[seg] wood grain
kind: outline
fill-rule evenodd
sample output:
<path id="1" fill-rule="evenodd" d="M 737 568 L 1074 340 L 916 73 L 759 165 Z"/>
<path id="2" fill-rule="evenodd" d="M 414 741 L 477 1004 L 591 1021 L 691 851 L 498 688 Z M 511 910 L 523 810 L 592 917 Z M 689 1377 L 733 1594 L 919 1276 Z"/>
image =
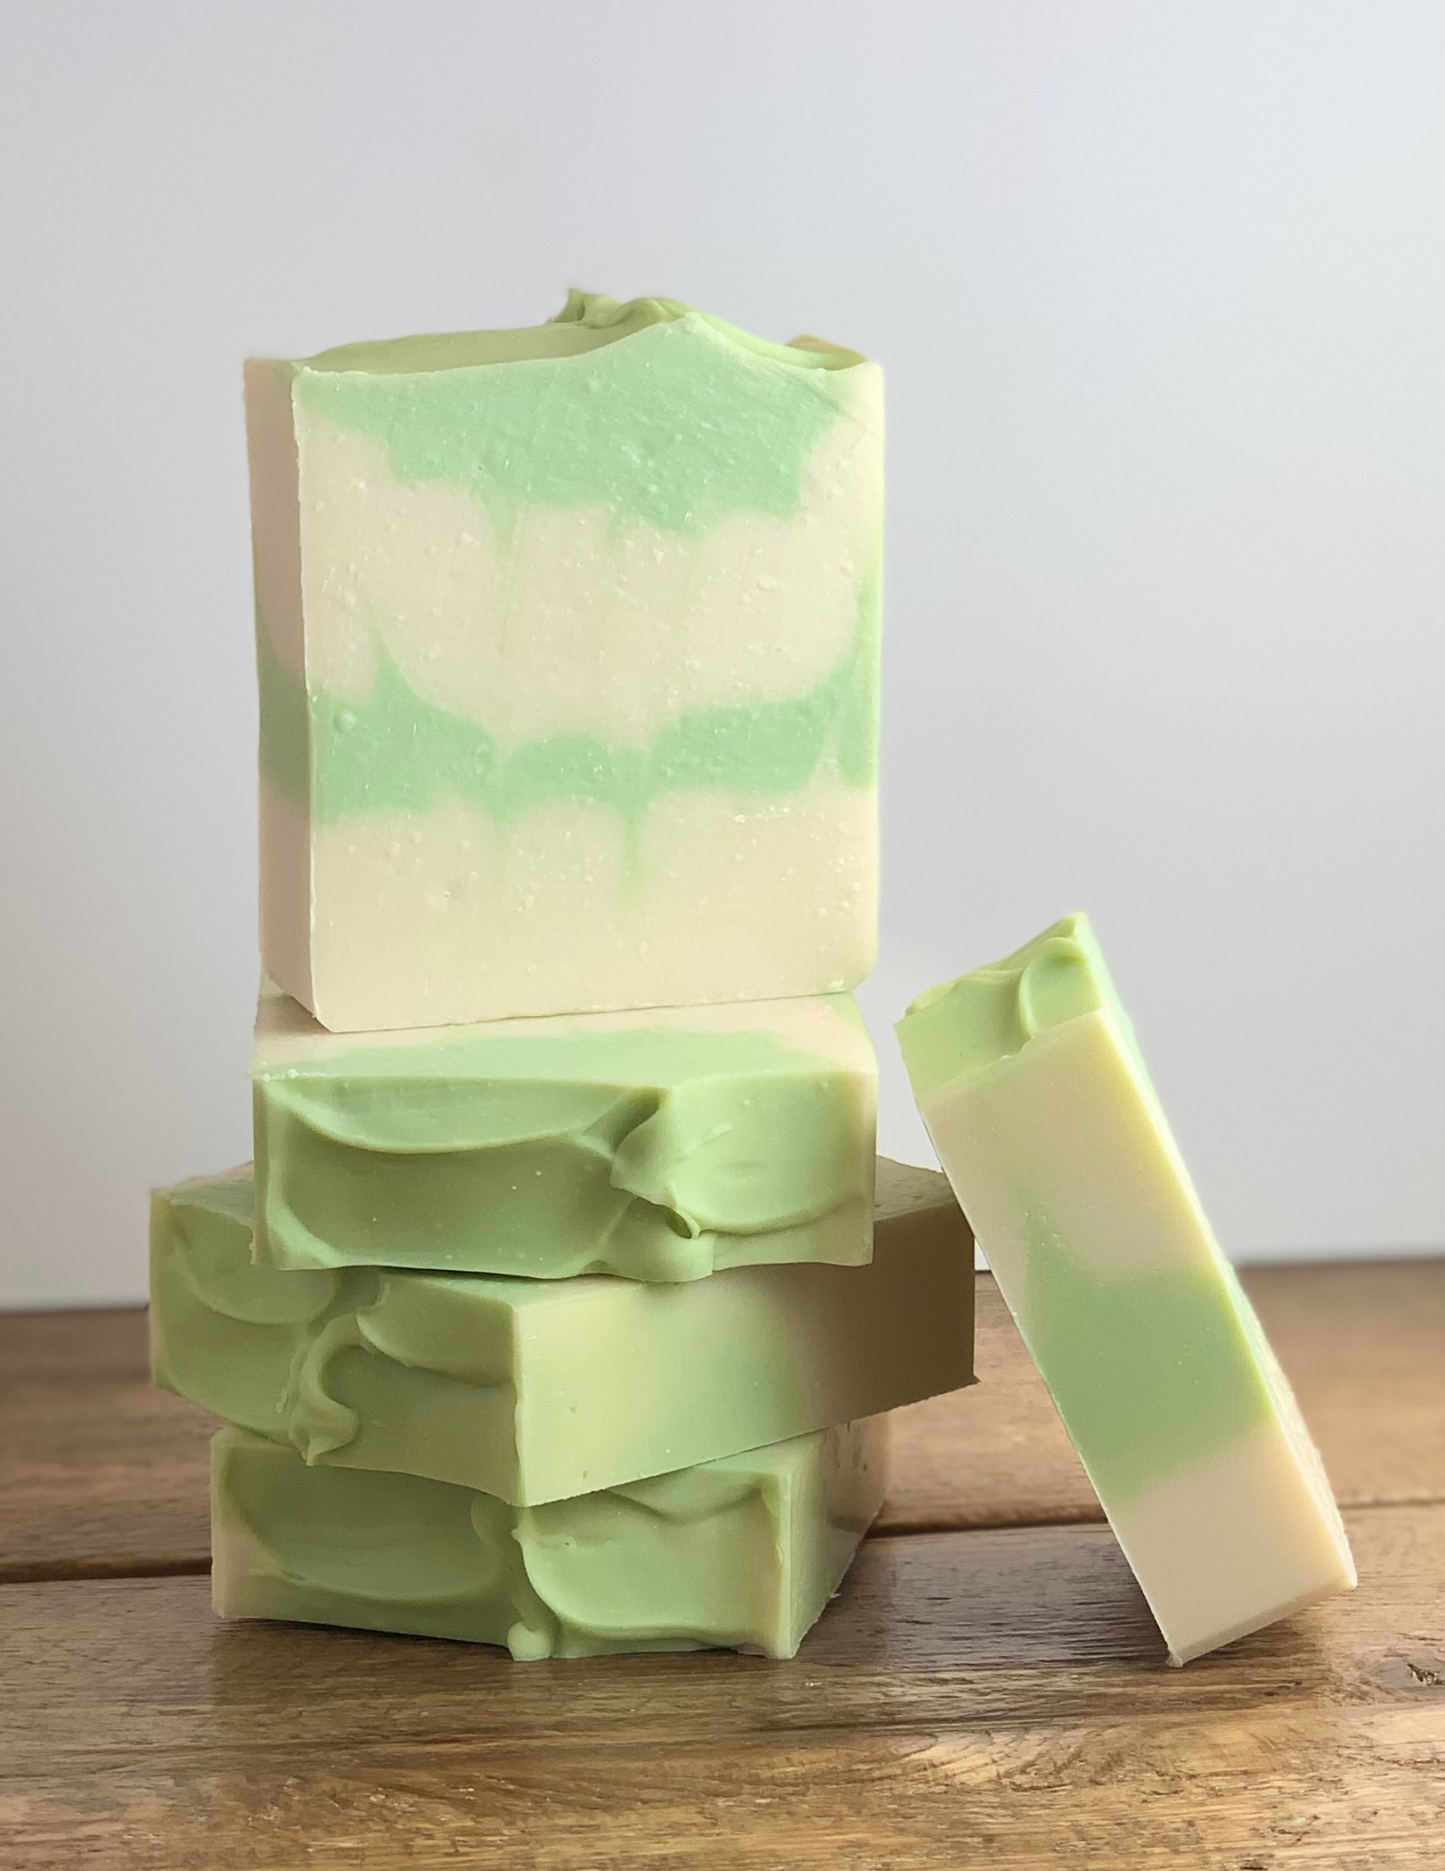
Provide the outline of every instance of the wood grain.
<path id="1" fill-rule="evenodd" d="M 150 1387 L 145 1312 L 121 1311 L 0 1315 L 0 1580 L 55 1577 L 98 1577 L 195 1571 L 208 1567 L 208 1441 L 216 1423 L 196 1407 Z"/>
<path id="2" fill-rule="evenodd" d="M 0 1579 L 105 1576 L 192 1571 L 205 1565 L 208 1548 L 205 1450 L 212 1419 L 179 1400 L 154 1391 L 148 1382 L 145 1313 L 136 1311 L 0 1315 Z"/>
<path id="3" fill-rule="evenodd" d="M 1106 1530 L 1073 1525 L 875 1539 L 799 1658 L 784 1664 L 716 1654 L 517 1666 L 483 1648 L 352 1633 L 212 1622 L 201 1578 L 68 1582 L 0 1588 L 0 1826 L 5 1864 L 29 1871 L 278 1871 L 480 1865 L 583 1871 L 630 1867 L 889 1867 L 1199 1867 L 1203 1871 L 1421 1871 L 1441 1865 L 1445 1819 L 1445 1505 L 1374 1508 L 1350 1515 L 1363 1589 L 1179 1671 L 1164 1668 L 1158 1635 Z"/>
<path id="4" fill-rule="evenodd" d="M 204 1570 L 208 1563 L 207 1445 L 215 1419 L 148 1384 L 143 1312 L 0 1315 L 0 1580 L 130 1576 Z M 1440 1377 L 1445 1336 L 1445 1260 L 1248 1270 L 1244 1275 L 1314 1429 L 1341 1499 L 1347 1504 L 1445 1500 L 1445 1388 Z M 977 1318 L 979 1386 L 899 1412 L 895 1484 L 878 1530 L 891 1532 L 1096 1520 L 1098 1505 L 989 1277 L 980 1275 Z"/>

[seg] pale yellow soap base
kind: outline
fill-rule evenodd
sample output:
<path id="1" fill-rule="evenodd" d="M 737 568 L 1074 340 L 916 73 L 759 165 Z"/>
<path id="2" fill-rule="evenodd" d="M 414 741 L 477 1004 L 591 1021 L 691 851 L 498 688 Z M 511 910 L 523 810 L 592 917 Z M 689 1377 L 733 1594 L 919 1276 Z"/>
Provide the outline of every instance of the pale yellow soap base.
<path id="1" fill-rule="evenodd" d="M 269 967 L 277 983 L 337 1033 L 622 1008 L 673 1007 L 848 990 L 867 975 L 874 962 L 873 907 L 877 889 L 876 800 L 867 792 L 821 776 L 784 800 L 742 808 L 734 796 L 696 791 L 659 800 L 635 834 L 609 809 L 584 805 L 540 807 L 506 827 L 456 799 L 406 817 L 384 814 L 310 830 L 267 788 L 262 807 L 262 895 Z M 300 914 L 291 877 L 309 877 L 310 909 Z M 686 928 L 685 943 L 658 934 Z"/>

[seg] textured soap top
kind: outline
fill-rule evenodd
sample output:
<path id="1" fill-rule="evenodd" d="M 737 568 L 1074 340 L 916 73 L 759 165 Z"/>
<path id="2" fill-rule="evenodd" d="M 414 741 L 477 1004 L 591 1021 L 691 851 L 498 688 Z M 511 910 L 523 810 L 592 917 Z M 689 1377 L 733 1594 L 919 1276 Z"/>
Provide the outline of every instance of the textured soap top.
<path id="1" fill-rule="evenodd" d="M 594 1271 L 661 1280 L 694 1280 L 726 1266 L 786 1261 L 867 1262 L 871 1249 L 876 1066 L 869 1038 L 851 997 L 506 1021 L 365 1035 L 330 1035 L 294 1001 L 269 991 L 261 1001 L 253 1070 L 260 1198 L 256 1258 L 282 1266 L 385 1265 L 558 1278 Z"/>
<path id="2" fill-rule="evenodd" d="M 898 1028 L 899 1041 L 916 1095 L 947 1082 L 972 1076 L 1021 1051 L 1027 1042 L 1047 1030 L 1089 1012 L 1106 1010 L 1120 1035 L 1137 1056 L 1133 1026 L 1121 1003 L 1086 915 L 1072 913 L 1007 957 L 923 992 L 913 1001 Z"/>
<path id="3" fill-rule="evenodd" d="M 654 326 L 690 319 L 714 331 L 720 338 L 758 356 L 803 369 L 843 369 L 865 361 L 859 353 L 804 337 L 786 345 L 771 343 L 725 321 L 669 298 L 647 297 L 626 302 L 573 289 L 562 312 L 539 326 L 497 330 L 415 335 L 393 339 L 346 344 L 291 363 L 291 369 L 313 373 L 410 374 L 569 357 L 589 353 Z"/>

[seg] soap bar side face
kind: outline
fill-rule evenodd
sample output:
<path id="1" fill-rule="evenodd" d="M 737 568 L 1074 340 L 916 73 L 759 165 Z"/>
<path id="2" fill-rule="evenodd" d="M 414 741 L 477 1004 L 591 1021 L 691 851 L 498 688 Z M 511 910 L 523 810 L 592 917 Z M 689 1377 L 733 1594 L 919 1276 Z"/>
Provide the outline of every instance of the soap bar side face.
<path id="1" fill-rule="evenodd" d="M 689 1464 L 891 1408 L 972 1383 L 974 1273 L 971 1242 L 950 1203 L 954 1225 L 898 1221 L 880 1225 L 869 1267 L 786 1266 L 738 1268 L 687 1287 L 637 1286 L 620 1294 L 606 1280 L 555 1284 L 520 1339 L 519 1432 L 532 1456 L 527 1479 L 533 1501 L 559 1497 L 682 1462 Z M 596 1346 L 608 1346 L 605 1378 L 599 1368 Z M 658 1460 L 660 1434 L 672 1461 Z"/>
<path id="2" fill-rule="evenodd" d="M 754 999 L 848 989 L 870 969 L 876 943 L 876 738 L 881 519 L 881 389 L 877 368 L 846 353 L 767 345 L 683 307 L 595 349 L 429 369 L 260 362 L 250 371 L 266 836 L 276 909 L 267 920 L 267 970 L 333 1030 L 403 1027 L 592 1008 Z"/>
<path id="3" fill-rule="evenodd" d="M 1354 1581 L 1344 1533 L 1315 1453 L 1246 1297 L 1212 1235 L 1089 933 L 1081 918 L 1048 932 L 1020 955 L 936 992 L 901 1024 L 904 1051 L 933 1141 L 1176 1659 L 1183 1661 Z M 1047 977 L 1010 1006 L 1032 965 Z M 958 1070 L 946 1074 L 951 1044 Z"/>
<path id="4" fill-rule="evenodd" d="M 513 1494 L 522 1486 L 517 1452 L 515 1310 L 507 1301 L 513 1282 L 392 1279 L 368 1269 L 282 1271 L 252 1262 L 253 1188 L 249 1165 L 225 1174 L 154 1192 L 152 1200 L 150 1314 L 152 1380 L 234 1424 L 296 1448 L 307 1462 L 407 1469 L 420 1459 L 428 1473 L 485 1482 L 498 1494 Z"/>
<path id="5" fill-rule="evenodd" d="M 275 977 L 289 982 L 303 1003 L 312 1001 L 312 931 L 314 911 L 308 829 L 311 813 L 312 733 L 306 676 L 306 638 L 302 595 L 298 452 L 292 406 L 293 367 L 276 360 L 250 360 L 245 369 L 245 398 L 250 487 L 259 713 L 259 929 L 262 954 Z"/>
<path id="6" fill-rule="evenodd" d="M 185 1265 L 191 1235 L 163 1229 L 152 1307 L 159 1344 L 183 1347 L 183 1361 L 157 1364 L 157 1379 L 233 1421 L 295 1448 L 313 1465 L 409 1472 L 534 1505 L 619 1485 L 874 1414 L 972 1382 L 972 1248 L 955 1203 L 925 1202 L 880 1222 L 878 1258 L 867 1268 L 788 1266 L 739 1268 L 687 1285 L 648 1285 L 599 1275 L 559 1281 L 351 1269 L 326 1274 L 279 1271 L 251 1264 L 244 1225 L 231 1217 L 224 1243 L 229 1260 L 205 1290 L 242 1295 L 210 1310 Z M 245 1296 L 278 1287 L 308 1294 L 309 1318 L 241 1326 L 232 1315 L 259 1310 Z M 163 1191 L 156 1214 L 169 1214 Z"/>
<path id="7" fill-rule="evenodd" d="M 262 1000 L 254 1065 L 259 1261 L 284 1269 L 376 1265 L 559 1278 L 601 1271 L 647 1280 L 690 1280 L 733 1266 L 812 1260 L 859 1266 L 871 1256 L 877 1060 L 852 998 L 836 996 L 750 1006 L 495 1023 L 348 1039 L 327 1034 L 294 1002 L 270 994 Z"/>
<path id="8" fill-rule="evenodd" d="M 793 1630 L 806 1630 L 815 1620 L 822 1605 L 836 1592 L 866 1531 L 880 1511 L 888 1491 L 893 1437 L 890 1417 L 880 1414 L 844 1426 L 826 1439 L 821 1461 L 795 1474 L 789 1501 L 792 1520 L 788 1593 Z"/>
<path id="9" fill-rule="evenodd" d="M 213 1604 L 223 1618 L 284 1618 L 505 1645 L 517 1660 L 706 1647 L 752 1648 L 771 1656 L 790 1656 L 825 1605 L 882 1498 L 886 1429 L 882 1423 L 858 1423 L 626 1487 L 535 1508 L 515 1508 L 473 1490 L 399 1474 L 308 1468 L 295 1453 L 242 1430 L 224 1429 L 212 1444 Z"/>
<path id="10" fill-rule="evenodd" d="M 281 1618 L 505 1644 L 514 1625 L 523 1631 L 547 1629 L 547 1615 L 527 1586 L 520 1556 L 510 1538 L 511 1513 L 501 1502 L 469 1490 L 408 1475 L 308 1466 L 297 1452 L 241 1429 L 227 1427 L 212 1442 L 212 1595 L 215 1612 L 226 1618 Z"/>

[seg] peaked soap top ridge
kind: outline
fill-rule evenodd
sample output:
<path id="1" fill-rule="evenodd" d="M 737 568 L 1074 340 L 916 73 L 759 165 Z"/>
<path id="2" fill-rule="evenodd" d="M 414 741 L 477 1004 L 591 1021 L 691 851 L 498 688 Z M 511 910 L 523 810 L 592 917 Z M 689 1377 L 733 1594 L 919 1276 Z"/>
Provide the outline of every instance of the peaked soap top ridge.
<path id="1" fill-rule="evenodd" d="M 756 355 L 805 370 L 843 370 L 866 361 L 858 352 L 805 336 L 784 345 L 760 338 L 733 324 L 668 297 L 648 296 L 622 302 L 605 295 L 572 288 L 561 311 L 539 326 L 423 334 L 347 343 L 293 362 L 298 371 L 326 374 L 400 375 L 567 358 L 594 351 L 660 325 L 689 321 Z"/>
<path id="2" fill-rule="evenodd" d="M 926 990 L 916 997 L 897 1026 L 899 1041 L 915 1091 L 924 1092 L 944 1083 L 984 1071 L 1022 1050 L 1030 1040 L 1065 1022 L 1096 1011 L 1105 1011 L 1143 1072 L 1133 1027 L 1118 995 L 1087 915 L 1077 911 L 1064 917 L 1010 955 Z"/>

